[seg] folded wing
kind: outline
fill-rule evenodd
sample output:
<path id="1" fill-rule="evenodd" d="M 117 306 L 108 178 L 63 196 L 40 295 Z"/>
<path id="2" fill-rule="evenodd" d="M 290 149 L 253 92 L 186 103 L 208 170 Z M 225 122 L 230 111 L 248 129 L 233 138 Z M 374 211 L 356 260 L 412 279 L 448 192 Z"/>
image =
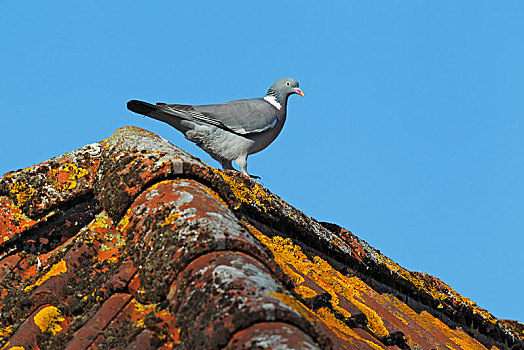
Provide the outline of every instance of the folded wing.
<path id="1" fill-rule="evenodd" d="M 272 106 L 262 99 L 250 99 L 246 100 L 238 100 L 216 105 L 208 105 L 194 106 L 170 104 L 159 104 L 157 106 L 167 112 L 171 111 L 174 115 L 192 120 L 204 122 L 233 132 L 239 134 L 247 134 L 263 132 L 274 127 L 277 120 L 276 112 Z"/>

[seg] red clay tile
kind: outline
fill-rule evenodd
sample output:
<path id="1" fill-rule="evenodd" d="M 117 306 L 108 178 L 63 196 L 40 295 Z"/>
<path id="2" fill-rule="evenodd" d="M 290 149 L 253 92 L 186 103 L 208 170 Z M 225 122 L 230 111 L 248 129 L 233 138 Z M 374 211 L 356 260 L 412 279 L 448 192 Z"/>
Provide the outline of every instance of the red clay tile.
<path id="1" fill-rule="evenodd" d="M 110 138 L 26 169 L 5 174 L 0 180 L 0 347 L 22 346 L 26 349 L 99 349 L 118 348 L 137 349 L 249 349 L 295 348 L 300 349 L 524 349 L 524 325 L 518 321 L 499 320 L 437 278 L 423 273 L 407 271 L 352 233 L 334 224 L 320 223 L 294 208 L 256 182 L 233 171 L 221 171 L 210 167 L 150 132 L 132 127 L 117 129 Z"/>

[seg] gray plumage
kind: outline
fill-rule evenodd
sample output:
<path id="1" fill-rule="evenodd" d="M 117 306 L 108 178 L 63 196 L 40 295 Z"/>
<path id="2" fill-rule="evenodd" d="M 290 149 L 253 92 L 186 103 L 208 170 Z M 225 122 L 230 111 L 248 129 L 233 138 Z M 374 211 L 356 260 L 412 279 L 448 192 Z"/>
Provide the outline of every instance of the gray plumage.
<path id="1" fill-rule="evenodd" d="M 142 114 L 167 123 L 183 133 L 187 139 L 195 143 L 221 164 L 224 169 L 233 169 L 231 162 L 235 161 L 246 176 L 250 176 L 247 171 L 247 156 L 262 150 L 275 140 L 282 129 L 286 118 L 286 110 L 288 97 L 292 94 L 304 95 L 295 79 L 289 78 L 282 78 L 275 82 L 268 91 L 265 97 L 232 101 L 222 104 L 196 106 L 158 103 L 155 105 L 133 99 L 127 103 L 127 108 L 136 113 Z"/>

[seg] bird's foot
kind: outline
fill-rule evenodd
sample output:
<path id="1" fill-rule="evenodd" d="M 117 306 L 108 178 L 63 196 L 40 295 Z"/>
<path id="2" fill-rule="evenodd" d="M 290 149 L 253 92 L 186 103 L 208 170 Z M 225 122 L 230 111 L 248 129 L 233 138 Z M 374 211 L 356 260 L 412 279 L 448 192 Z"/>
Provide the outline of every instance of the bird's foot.
<path id="1" fill-rule="evenodd" d="M 253 175 L 250 174 L 248 178 L 255 183 L 261 186 L 263 186 L 263 184 L 260 179 L 262 179 L 259 176 Z"/>
<path id="2" fill-rule="evenodd" d="M 259 176 L 250 174 L 246 172 L 238 171 L 234 169 L 223 169 L 222 172 L 223 172 L 230 175 L 238 174 L 245 177 L 249 179 L 261 179 L 261 177 Z"/>
<path id="3" fill-rule="evenodd" d="M 257 179 L 261 179 L 261 177 L 259 176 L 250 174 L 246 172 L 241 172 L 242 175 L 250 179 L 255 179 L 255 182 L 260 183 L 261 183 L 260 181 L 256 181 Z"/>

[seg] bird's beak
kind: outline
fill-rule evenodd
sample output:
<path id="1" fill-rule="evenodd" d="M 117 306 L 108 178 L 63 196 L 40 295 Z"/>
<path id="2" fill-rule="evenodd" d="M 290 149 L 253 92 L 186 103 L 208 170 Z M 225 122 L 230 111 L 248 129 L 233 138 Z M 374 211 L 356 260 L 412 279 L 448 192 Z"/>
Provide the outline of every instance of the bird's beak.
<path id="1" fill-rule="evenodd" d="M 302 90 L 298 88 L 294 88 L 295 92 L 296 93 L 303 97 L 305 96 L 304 92 L 300 91 Z"/>

